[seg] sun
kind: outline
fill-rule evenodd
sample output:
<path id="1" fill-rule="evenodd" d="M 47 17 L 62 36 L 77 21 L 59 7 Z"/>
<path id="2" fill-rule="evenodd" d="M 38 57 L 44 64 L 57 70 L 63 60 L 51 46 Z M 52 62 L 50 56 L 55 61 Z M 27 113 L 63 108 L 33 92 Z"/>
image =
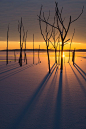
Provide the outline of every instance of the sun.
<path id="1" fill-rule="evenodd" d="M 64 52 L 63 53 L 63 57 L 65 57 Z"/>

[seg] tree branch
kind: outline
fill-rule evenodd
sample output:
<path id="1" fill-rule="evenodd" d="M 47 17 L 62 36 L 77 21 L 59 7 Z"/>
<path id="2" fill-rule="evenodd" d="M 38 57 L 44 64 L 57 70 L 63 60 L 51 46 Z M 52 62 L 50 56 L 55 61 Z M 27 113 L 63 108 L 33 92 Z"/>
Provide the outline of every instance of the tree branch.
<path id="1" fill-rule="evenodd" d="M 79 14 L 79 16 L 74 20 L 70 22 L 72 23 L 79 19 L 79 18 L 82 14 L 84 9 L 84 6 L 83 6 L 81 14 Z"/>

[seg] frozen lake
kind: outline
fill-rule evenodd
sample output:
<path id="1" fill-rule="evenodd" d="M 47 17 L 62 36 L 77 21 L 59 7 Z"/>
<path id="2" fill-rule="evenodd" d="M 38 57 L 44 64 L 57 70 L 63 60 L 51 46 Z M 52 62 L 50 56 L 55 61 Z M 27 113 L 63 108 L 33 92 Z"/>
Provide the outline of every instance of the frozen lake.
<path id="1" fill-rule="evenodd" d="M 15 63 L 14 58 L 14 54 L 13 52 L 9 52 L 9 61 L 7 66 L 6 63 L 6 57 L 5 52 L 0 52 L 0 129 L 58 129 L 86 129 L 86 52 L 76 52 L 75 65 L 73 65 L 72 60 L 72 56 L 70 59 L 70 63 L 68 63 L 68 52 L 64 52 L 64 64 L 63 71 L 61 74 L 60 69 L 60 64 L 55 64 L 54 52 L 50 52 L 50 61 L 51 71 L 50 75 L 48 72 L 48 68 L 47 57 L 46 52 L 40 52 L 39 58 L 40 56 L 41 63 L 38 63 L 38 54 L 39 53 L 35 52 L 34 61 L 34 65 L 33 62 L 33 53 L 31 52 L 27 52 L 27 63 L 26 65 L 23 59 L 23 64 L 21 68 L 18 63 L 19 56 L 19 52 L 16 52 L 16 56 L 17 60 Z M 58 58 L 57 56 L 57 60 L 58 62 Z"/>

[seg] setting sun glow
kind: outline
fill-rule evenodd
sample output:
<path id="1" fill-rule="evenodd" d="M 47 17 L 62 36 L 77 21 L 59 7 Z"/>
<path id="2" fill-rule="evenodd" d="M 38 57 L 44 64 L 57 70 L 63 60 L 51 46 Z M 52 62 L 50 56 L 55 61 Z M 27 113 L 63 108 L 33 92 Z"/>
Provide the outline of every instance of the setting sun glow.
<path id="1" fill-rule="evenodd" d="M 63 53 L 63 57 L 65 57 L 64 52 Z"/>

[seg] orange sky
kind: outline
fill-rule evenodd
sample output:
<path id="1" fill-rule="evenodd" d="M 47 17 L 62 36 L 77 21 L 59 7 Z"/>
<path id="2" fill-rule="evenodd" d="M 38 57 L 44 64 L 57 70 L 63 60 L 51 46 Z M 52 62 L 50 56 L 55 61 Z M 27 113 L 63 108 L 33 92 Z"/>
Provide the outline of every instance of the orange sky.
<path id="1" fill-rule="evenodd" d="M 20 47 L 20 43 L 17 41 L 9 41 L 8 44 L 8 49 L 19 49 Z M 73 42 L 71 45 L 71 49 L 75 49 L 73 48 L 78 49 L 86 49 L 86 44 L 84 43 L 79 43 Z M 45 42 L 34 42 L 34 48 L 37 49 L 39 48 L 39 44 L 40 45 L 40 49 L 46 49 L 46 45 Z M 5 50 L 7 45 L 7 41 L 0 41 L 0 50 Z M 33 42 L 27 42 L 27 49 L 33 49 Z M 64 45 L 64 49 L 69 49 L 70 45 L 69 44 L 65 44 L 67 45 Z M 48 48 L 53 49 L 53 47 L 50 43 L 50 47 Z M 23 44 L 23 48 L 24 50 L 24 46 Z M 57 48 L 58 50 L 58 47 Z"/>
<path id="2" fill-rule="evenodd" d="M 18 31 L 18 21 L 20 22 L 22 16 L 22 22 L 24 27 L 25 33 L 28 29 L 27 38 L 27 49 L 32 49 L 33 45 L 33 33 L 34 35 L 35 48 L 39 48 L 39 44 L 41 49 L 46 49 L 46 45 L 40 31 L 39 21 L 37 15 L 39 15 L 41 5 L 43 5 L 43 11 L 46 18 L 48 18 L 49 12 L 50 9 L 50 14 L 49 23 L 53 25 L 55 13 L 55 2 L 52 0 L 46 0 L 46 2 L 42 0 L 20 0 L 19 1 L 15 0 L 5 0 L 5 2 L 1 0 L 0 3 L 0 50 L 6 49 L 7 32 L 8 28 L 8 23 L 9 25 L 9 37 L 8 48 L 11 49 L 19 49 L 20 45 L 19 43 L 20 39 L 20 34 Z M 58 0 L 59 11 L 60 10 L 61 10 L 63 6 L 62 16 L 64 23 L 65 28 L 67 29 L 69 22 L 70 17 L 71 15 L 71 20 L 73 20 L 77 18 L 81 12 L 82 10 L 83 5 L 84 5 L 84 9 L 83 13 L 78 20 L 72 23 L 68 32 L 67 36 L 65 40 L 70 39 L 70 42 L 75 28 L 75 32 L 72 45 L 72 49 L 76 48 L 77 49 L 86 49 L 86 42 L 85 44 L 86 38 L 86 7 L 85 9 L 86 1 L 84 0 L 76 0 L 72 1 L 64 0 L 66 1 L 60 0 Z M 45 28 L 45 23 L 42 23 L 42 30 L 45 37 L 46 37 L 45 33 L 46 27 Z M 64 49 L 69 49 L 69 44 L 68 44 L 64 46 Z M 47 30 L 51 32 L 52 29 L 49 25 Z M 52 48 L 51 44 L 50 47 L 51 48 Z M 23 32 L 22 35 L 23 37 Z M 65 21 L 64 19 L 65 17 Z"/>

